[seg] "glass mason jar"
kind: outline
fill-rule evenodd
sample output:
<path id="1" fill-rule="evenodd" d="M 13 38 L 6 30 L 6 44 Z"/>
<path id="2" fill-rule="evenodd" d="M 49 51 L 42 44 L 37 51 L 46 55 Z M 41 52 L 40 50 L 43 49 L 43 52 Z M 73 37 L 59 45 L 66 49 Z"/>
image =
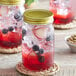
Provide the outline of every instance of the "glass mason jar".
<path id="1" fill-rule="evenodd" d="M 52 11 L 54 15 L 54 23 L 57 24 L 66 24 L 72 22 L 74 18 L 74 12 L 72 11 L 72 7 L 70 5 L 70 0 L 50 0 L 50 11 Z"/>
<path id="2" fill-rule="evenodd" d="M 27 10 L 24 14 L 24 18 L 25 24 L 22 28 L 22 40 L 23 38 L 22 43 L 22 57 L 23 65 L 27 68 L 31 70 L 38 71 L 47 69 L 51 67 L 52 67 L 52 66 L 54 62 L 54 29 L 52 25 L 53 21 L 53 16 L 52 12 L 51 12 L 47 10 L 31 9 L 33 10 Z"/>
<path id="3" fill-rule="evenodd" d="M 21 51 L 22 36 L 22 30 L 21 29 L 23 21 L 22 18 L 22 14 L 21 9 L 22 5 L 20 5 L 21 1 L 22 0 L 0 0 L 0 52 L 3 53 L 16 53 Z"/>

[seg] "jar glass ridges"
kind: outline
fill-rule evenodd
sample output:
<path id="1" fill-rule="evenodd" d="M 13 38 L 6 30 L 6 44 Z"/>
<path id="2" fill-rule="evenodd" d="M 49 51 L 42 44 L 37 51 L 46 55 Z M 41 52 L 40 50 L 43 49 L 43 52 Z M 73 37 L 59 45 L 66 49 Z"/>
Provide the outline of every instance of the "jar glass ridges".
<path id="1" fill-rule="evenodd" d="M 52 25 L 53 21 L 53 14 L 50 12 L 46 10 L 38 10 L 34 9 L 36 10 L 29 10 L 24 13 L 24 18 L 25 24 L 22 28 L 22 33 L 23 39 L 22 43 L 23 41 L 22 46 L 22 55 L 23 63 L 25 67 L 31 70 L 37 71 L 44 70 L 49 68 L 53 65 L 54 61 L 54 29 Z M 28 14 L 28 17 L 26 17 L 27 15 L 25 14 Z"/>
<path id="2" fill-rule="evenodd" d="M 17 5 L 9 5 L 1 4 L 0 7 L 0 52 L 5 53 L 14 53 L 22 51 L 21 50 L 22 36 L 22 28 L 21 30 L 23 22 L 22 18 L 21 9 L 20 11 L 21 6 Z"/>

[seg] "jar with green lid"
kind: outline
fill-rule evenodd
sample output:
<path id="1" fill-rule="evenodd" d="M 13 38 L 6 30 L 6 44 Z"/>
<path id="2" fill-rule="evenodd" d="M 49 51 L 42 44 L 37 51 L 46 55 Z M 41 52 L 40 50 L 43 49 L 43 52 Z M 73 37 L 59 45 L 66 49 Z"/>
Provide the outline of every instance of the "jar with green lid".
<path id="1" fill-rule="evenodd" d="M 22 9 L 24 9 L 22 5 L 22 1 L 21 3 L 22 0 L 0 0 L 0 53 L 16 53 L 21 51 L 22 37 L 22 32 L 21 28 L 23 23 L 22 15 L 24 10 Z"/>
<path id="2" fill-rule="evenodd" d="M 53 22 L 53 13 L 48 11 L 49 10 L 37 9 L 31 9 L 33 10 L 28 10 L 24 12 L 24 17 L 23 15 L 25 24 L 22 28 L 22 57 L 23 65 L 30 70 L 38 71 L 47 69 L 53 66 L 54 62 L 54 29 L 52 24 Z"/>

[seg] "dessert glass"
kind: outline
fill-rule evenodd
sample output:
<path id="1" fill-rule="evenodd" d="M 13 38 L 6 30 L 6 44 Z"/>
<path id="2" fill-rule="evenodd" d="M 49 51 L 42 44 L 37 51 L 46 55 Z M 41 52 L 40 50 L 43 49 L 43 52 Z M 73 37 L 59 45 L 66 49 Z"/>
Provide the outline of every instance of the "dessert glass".
<path id="1" fill-rule="evenodd" d="M 21 3 L 21 0 L 10 0 L 12 1 L 8 0 L 0 0 L 0 52 L 3 53 L 16 53 L 21 51 L 22 36 L 22 30 L 21 29 L 23 21 L 22 18 L 22 14 L 21 10 L 22 6 L 20 3 Z"/>
<path id="2" fill-rule="evenodd" d="M 53 21 L 53 16 L 52 12 L 45 10 L 34 9 L 32 10 L 27 10 L 24 14 L 24 20 L 25 24 L 22 28 L 22 61 L 24 66 L 30 70 L 38 71 L 43 70 L 45 70 L 53 66 L 54 60 L 54 29 L 52 25 Z"/>
<path id="3" fill-rule="evenodd" d="M 72 11 L 72 7 L 70 5 L 70 1 L 68 0 L 50 0 L 50 11 L 52 11 L 54 15 L 54 23 L 57 24 L 66 24 L 72 22 L 74 18 L 74 12 Z"/>

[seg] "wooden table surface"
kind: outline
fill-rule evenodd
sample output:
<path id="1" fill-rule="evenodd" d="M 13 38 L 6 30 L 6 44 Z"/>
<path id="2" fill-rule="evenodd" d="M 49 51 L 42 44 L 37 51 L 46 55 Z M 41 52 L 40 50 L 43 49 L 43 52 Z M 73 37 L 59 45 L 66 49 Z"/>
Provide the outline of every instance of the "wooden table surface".
<path id="1" fill-rule="evenodd" d="M 69 30 L 65 30 L 67 31 L 63 30 L 65 31 L 55 30 L 55 61 L 59 64 L 60 68 L 60 71 L 55 75 L 58 76 L 76 76 L 76 54 L 75 53 L 71 53 L 71 51 L 69 47 L 68 46 L 65 41 L 65 37 L 76 33 L 76 29 L 73 29 Z"/>
<path id="2" fill-rule="evenodd" d="M 76 76 L 76 54 L 75 53 L 71 53 L 70 50 L 70 49 L 67 45 L 65 41 L 65 37 L 72 34 L 76 33 L 76 28 L 68 30 L 55 30 L 55 61 L 60 67 L 60 71 L 54 76 Z M 18 62 L 22 61 L 22 58 L 21 53 L 17 53 L 19 54 L 10 54 L 12 55 L 8 54 L 0 54 L 0 76 L 24 76 L 22 75 L 16 71 L 15 67 Z M 43 2 L 43 5 L 48 4 L 48 2 Z M 38 7 L 38 8 L 42 6 L 42 4 Z M 44 8 L 46 8 L 45 5 Z"/>

